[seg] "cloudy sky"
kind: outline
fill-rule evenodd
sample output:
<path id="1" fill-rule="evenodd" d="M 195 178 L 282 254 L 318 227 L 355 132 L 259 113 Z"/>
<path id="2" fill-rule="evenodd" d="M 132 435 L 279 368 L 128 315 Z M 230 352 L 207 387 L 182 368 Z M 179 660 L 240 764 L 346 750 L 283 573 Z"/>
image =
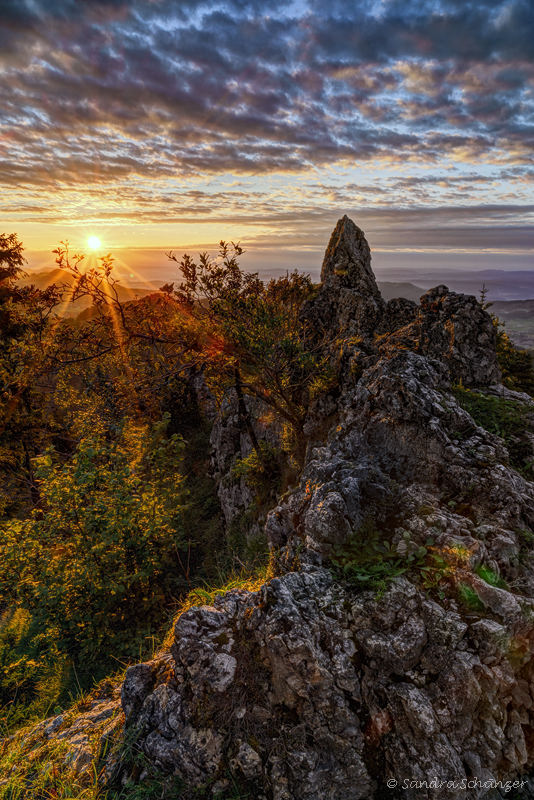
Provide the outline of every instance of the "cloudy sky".
<path id="1" fill-rule="evenodd" d="M 206 2 L 193 0 L 0 0 L 0 183 L 1 229 L 18 232 L 30 254 L 30 264 L 40 266 L 60 238 L 84 248 L 88 235 L 100 236 L 106 250 L 113 248 L 124 266 L 154 276 L 166 268 L 165 249 L 204 248 L 223 238 L 240 240 L 246 246 L 250 265 L 314 268 L 338 217 L 347 212 L 368 234 L 377 268 L 435 264 L 451 267 L 531 267 L 534 238 L 534 120 L 534 16 L 530 0 L 265 0 Z"/>

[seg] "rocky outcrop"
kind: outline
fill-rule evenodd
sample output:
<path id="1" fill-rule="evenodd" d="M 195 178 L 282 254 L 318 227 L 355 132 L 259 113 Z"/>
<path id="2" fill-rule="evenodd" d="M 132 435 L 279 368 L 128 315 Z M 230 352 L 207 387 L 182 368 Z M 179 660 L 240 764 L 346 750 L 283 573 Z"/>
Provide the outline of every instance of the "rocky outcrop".
<path id="1" fill-rule="evenodd" d="M 385 309 L 385 304 L 380 293 L 372 270 L 370 249 L 364 233 L 345 215 L 336 225 L 325 253 L 321 271 L 321 288 L 316 298 L 308 303 L 303 310 L 302 315 L 308 322 L 314 332 L 321 331 L 331 337 L 338 334 L 348 337 L 371 337 L 379 324 Z"/>
<path id="2" fill-rule="evenodd" d="M 454 503 L 465 494 L 467 486 L 472 500 L 465 526 L 495 521 L 496 526 L 511 529 L 534 526 L 534 486 L 508 467 L 509 455 L 503 441 L 477 425 L 451 394 L 447 366 L 409 351 L 400 351 L 394 356 L 380 360 L 363 372 L 354 392 L 345 396 L 337 425 L 325 445 L 312 450 L 302 475 L 300 486 L 286 501 L 269 513 L 266 529 L 273 546 L 305 546 L 307 550 L 329 556 L 332 546 L 341 544 L 370 514 L 380 525 L 385 525 L 392 507 L 397 518 L 403 517 L 406 500 L 419 490 L 422 504 L 427 504 L 429 495 L 433 497 L 433 505 L 443 505 L 443 498 Z"/>
<path id="3" fill-rule="evenodd" d="M 450 292 L 446 286 L 441 285 L 426 292 L 421 298 L 419 308 L 408 301 L 390 301 L 381 328 L 394 333 L 381 343 L 381 352 L 394 352 L 402 347 L 413 350 L 430 358 L 439 360 L 447 366 L 451 380 L 469 386 L 487 386 L 499 383 L 501 375 L 496 356 L 496 332 L 491 318 L 484 310 L 475 297 Z"/>
<path id="4" fill-rule="evenodd" d="M 369 250 L 362 232 L 346 217 L 339 221 L 324 259 L 321 289 L 302 314 L 341 335 L 346 354 L 336 398 L 317 402 L 309 413 L 310 444 L 299 484 L 271 509 L 265 527 L 278 573 L 258 591 L 234 591 L 218 597 L 212 605 L 188 609 L 176 621 L 170 652 L 161 660 L 129 669 L 122 689 L 127 735 L 148 762 L 208 796 L 226 792 L 230 775 L 249 797 L 270 800 L 353 800 L 360 798 L 469 798 L 510 796 L 493 792 L 494 781 L 518 780 L 534 768 L 534 565 L 531 559 L 534 537 L 534 485 L 512 456 L 510 442 L 485 429 L 461 406 L 456 381 L 512 404 L 504 409 L 525 421 L 527 450 L 534 439 L 534 400 L 493 385 L 499 380 L 492 321 L 475 300 L 438 287 L 424 295 L 420 305 L 397 301 L 384 305 L 371 272 Z M 232 458 L 230 413 L 213 433 L 220 474 Z M 372 567 L 381 562 L 381 581 L 374 581 Z M 532 797 L 528 783 L 522 797 Z"/>
<path id="5" fill-rule="evenodd" d="M 496 355 L 496 336 L 494 327 L 491 319 L 474 296 L 460 295 L 450 291 L 444 286 L 439 286 L 423 294 L 420 303 L 420 325 L 419 352 L 431 358 L 438 358 L 446 362 L 452 381 L 461 381 L 468 386 L 485 386 L 499 382 L 501 377 Z"/>
<path id="6" fill-rule="evenodd" d="M 415 321 L 418 315 L 418 305 L 413 301 L 403 298 L 395 298 L 388 301 L 384 314 L 379 327 L 379 334 L 388 333 L 399 329 Z"/>
<path id="7" fill-rule="evenodd" d="M 85 697 L 79 700 L 74 707 L 60 714 L 24 728 L 7 738 L 0 740 L 0 796 L 4 798 L 32 798 L 67 796 L 86 797 L 93 796 L 94 783 L 106 776 L 106 760 L 111 767 L 113 742 L 121 737 L 124 721 L 120 699 L 120 686 L 105 681 Z"/>
<path id="8" fill-rule="evenodd" d="M 241 411 L 235 389 L 230 389 L 224 398 L 213 424 L 210 439 L 212 458 L 212 473 L 217 485 L 217 492 L 227 531 L 240 524 L 244 533 L 249 539 L 261 533 L 258 523 L 257 493 L 244 476 L 235 475 L 235 468 L 239 460 L 247 458 L 253 450 L 252 442 L 243 419 L 243 412 L 247 413 L 257 440 L 275 448 L 279 448 L 282 435 L 282 426 L 268 407 L 256 398 L 247 397 L 243 400 L 247 407 Z"/>
<path id="9" fill-rule="evenodd" d="M 379 600 L 371 591 L 356 595 L 343 589 L 325 569 L 311 567 L 273 580 L 256 593 L 231 592 L 212 606 L 189 610 L 177 621 L 172 651 L 176 666 L 173 680 L 147 692 L 134 669 L 127 673 L 124 688 L 130 699 L 136 686 L 138 714 L 129 714 L 129 725 L 135 725 L 137 743 L 151 762 L 183 776 L 190 785 L 212 784 L 220 791 L 225 787 L 224 768 L 228 765 L 253 796 L 285 800 L 304 798 L 311 800 L 354 800 L 379 796 L 396 780 L 400 787 L 405 780 L 467 781 L 471 776 L 485 782 L 520 774 L 531 762 L 528 747 L 534 710 L 531 686 L 534 674 L 530 653 L 534 644 L 529 601 L 507 610 L 503 602 L 495 618 L 463 619 L 454 608 L 434 602 L 406 579 L 399 579 Z M 479 793 L 448 790 L 444 797 L 476 797 Z M 401 796 L 417 798 L 433 795 L 419 789 Z"/>

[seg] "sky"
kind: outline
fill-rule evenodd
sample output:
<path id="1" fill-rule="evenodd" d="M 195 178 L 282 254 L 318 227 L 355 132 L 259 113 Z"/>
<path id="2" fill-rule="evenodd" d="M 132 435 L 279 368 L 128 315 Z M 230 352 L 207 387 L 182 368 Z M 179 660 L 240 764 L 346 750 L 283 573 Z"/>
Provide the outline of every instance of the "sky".
<path id="1" fill-rule="evenodd" d="M 30 267 L 43 268 L 53 263 L 50 251 L 67 238 L 76 249 L 86 249 L 88 236 L 96 236 L 129 278 L 166 278 L 170 267 L 164 252 L 210 249 L 221 239 L 240 241 L 246 250 L 243 265 L 266 272 L 298 267 L 317 273 L 330 231 L 345 212 L 367 233 L 377 273 L 434 266 L 440 269 L 533 268 L 534 237 L 534 17 L 531 0 L 231 0 L 218 3 L 195 0 L 0 0 L 0 230 L 18 233 L 26 248 Z"/>

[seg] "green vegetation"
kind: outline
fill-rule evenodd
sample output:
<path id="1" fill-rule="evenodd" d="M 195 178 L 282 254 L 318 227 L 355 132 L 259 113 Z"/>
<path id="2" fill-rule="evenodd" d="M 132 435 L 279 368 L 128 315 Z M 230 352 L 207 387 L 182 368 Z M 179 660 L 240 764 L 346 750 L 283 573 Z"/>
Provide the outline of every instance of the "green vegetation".
<path id="1" fill-rule="evenodd" d="M 534 396 L 534 361 L 531 352 L 522 349 L 515 346 L 506 332 L 505 323 L 494 314 L 490 312 L 496 335 L 496 350 L 498 363 L 501 370 L 503 384 L 513 390 L 525 392 Z M 480 302 L 484 310 L 489 310 L 493 304 L 487 301 L 487 288 L 483 285 L 480 294 Z"/>
<path id="2" fill-rule="evenodd" d="M 186 506 L 178 468 L 183 444 L 177 435 L 166 437 L 167 419 L 150 427 L 126 425 L 117 440 L 109 443 L 95 421 L 89 434 L 81 440 L 71 458 L 65 461 L 52 448 L 35 460 L 35 474 L 42 501 L 26 520 L 10 520 L 0 525 L 0 592 L 11 607 L 32 615 L 26 631 L 19 635 L 18 648 L 23 642 L 29 653 L 37 648 L 51 664 L 65 662 L 64 653 L 84 686 L 90 677 L 99 677 L 112 667 L 111 655 L 121 659 L 138 658 L 140 642 L 161 624 L 161 612 L 185 587 L 178 557 L 179 550 L 184 548 L 182 519 Z M 34 677 L 36 662 L 23 656 L 16 664 L 23 686 Z M 12 716 L 19 703 L 9 703 L 5 695 L 12 687 L 14 665 L 9 663 L 0 696 Z M 88 676 L 85 664 L 93 664 Z"/>
<path id="3" fill-rule="evenodd" d="M 534 395 L 534 364 L 531 352 L 516 347 L 510 339 L 501 321 L 493 317 L 497 335 L 497 354 L 499 366 L 501 370 L 504 385 L 511 389 Z"/>
<path id="4" fill-rule="evenodd" d="M 252 449 L 248 457 L 235 459 L 231 474 L 234 479 L 244 478 L 247 483 L 256 493 L 256 502 L 259 507 L 264 506 L 274 499 L 280 494 L 282 487 L 282 478 L 284 466 L 283 455 L 279 449 L 262 440 L 257 449 Z"/>
<path id="5" fill-rule="evenodd" d="M 507 588 L 506 582 L 494 571 L 485 565 L 478 565 L 474 570 L 477 575 L 484 581 L 492 586 L 500 588 Z"/>
<path id="6" fill-rule="evenodd" d="M 477 424 L 488 431 L 501 437 L 505 442 L 509 452 L 511 465 L 530 481 L 534 478 L 534 463 L 530 441 L 524 434 L 528 426 L 531 413 L 527 406 L 519 402 L 480 393 L 458 385 L 453 388 L 453 392 L 458 402 L 472 417 Z"/>
<path id="7" fill-rule="evenodd" d="M 466 610 L 473 612 L 482 612 L 485 608 L 484 604 L 474 589 L 466 583 L 459 583 L 457 589 L 459 599 Z"/>
<path id="8" fill-rule="evenodd" d="M 299 315 L 302 305 L 314 295 L 315 289 L 309 277 L 296 271 L 265 285 L 256 274 L 247 274 L 240 269 L 237 259 L 243 251 L 239 245 L 221 242 L 219 258 L 215 260 L 205 253 L 200 254 L 198 263 L 186 254 L 180 261 L 170 252 L 169 257 L 179 265 L 182 279 L 177 288 L 172 284 L 164 287 L 168 294 L 176 299 L 194 322 L 197 336 L 194 357 L 208 357 L 209 365 L 206 375 L 216 393 L 224 385 L 233 385 L 238 396 L 241 421 L 250 437 L 253 448 L 260 460 L 265 454 L 269 460 L 272 455 L 262 450 L 252 425 L 249 411 L 243 396 L 244 392 L 259 400 L 286 425 L 285 438 L 289 452 L 298 465 L 302 460 L 306 443 L 303 426 L 310 400 L 330 387 L 335 377 L 324 341 L 316 341 L 317 331 L 310 331 Z"/>
<path id="9" fill-rule="evenodd" d="M 171 289 L 132 303 L 121 303 L 110 256 L 84 271 L 83 256 L 71 253 L 66 242 L 56 249 L 58 266 L 73 276 L 72 288 L 52 287 L 44 292 L 18 285 L 24 262 L 22 246 L 15 235 L 0 236 L 0 687 L 0 733 L 11 732 L 27 722 L 60 711 L 103 676 L 132 661 L 150 657 L 164 637 L 175 611 L 211 595 L 210 586 L 256 586 L 269 561 L 264 540 L 251 541 L 246 533 L 287 476 L 296 469 L 297 439 L 293 422 L 330 374 L 320 353 L 308 350 L 305 333 L 298 324 L 298 307 L 314 291 L 308 279 L 295 274 L 265 286 L 257 277 L 243 274 L 228 247 L 218 262 L 202 258 L 196 285 L 183 260 L 183 282 L 175 294 Z M 193 377 L 201 375 L 217 401 L 230 386 L 239 394 L 239 423 L 252 440 L 252 455 L 235 463 L 233 480 L 243 476 L 258 494 L 258 503 L 244 514 L 239 531 L 223 532 L 219 503 L 209 472 L 209 424 L 193 388 Z M 284 418 L 287 428 L 279 451 L 256 438 L 245 398 L 252 394 Z M 56 315 L 59 304 L 83 297 L 93 300 L 92 312 L 75 321 Z M 210 295 L 188 305 L 197 289 Z"/>
<path id="10" fill-rule="evenodd" d="M 405 558 L 400 556 L 398 550 L 391 545 L 383 532 L 377 529 L 373 518 L 368 518 L 362 524 L 342 545 L 338 545 L 333 549 L 332 564 L 336 573 L 360 589 L 373 589 L 380 597 L 385 591 L 390 581 L 406 572 L 410 567 L 412 558 Z M 419 557 L 427 552 L 423 547 L 424 553 L 419 553 Z"/>

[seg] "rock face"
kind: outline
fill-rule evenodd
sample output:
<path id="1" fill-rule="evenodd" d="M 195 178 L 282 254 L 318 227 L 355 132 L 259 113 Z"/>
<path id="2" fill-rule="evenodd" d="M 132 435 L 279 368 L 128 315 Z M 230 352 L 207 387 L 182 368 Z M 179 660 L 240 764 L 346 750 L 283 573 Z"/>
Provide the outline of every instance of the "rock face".
<path id="1" fill-rule="evenodd" d="M 431 358 L 441 358 L 447 363 L 451 377 L 455 381 L 462 380 L 465 385 L 476 386 L 484 386 L 499 382 L 501 376 L 496 357 L 496 339 L 495 330 L 491 320 L 474 296 L 466 296 L 451 292 L 443 285 L 430 290 L 421 297 L 419 351 Z"/>
<path id="2" fill-rule="evenodd" d="M 486 397 L 505 398 L 531 432 L 521 446 L 533 448 L 534 400 L 493 385 L 499 380 L 492 321 L 475 300 L 438 287 L 424 295 L 420 304 L 381 300 L 370 267 L 369 249 L 362 232 L 346 217 L 337 225 L 324 259 L 322 289 L 303 312 L 308 321 L 318 314 L 345 337 L 349 368 L 342 367 L 337 401 L 319 403 L 310 411 L 309 430 L 323 431 L 322 439 L 309 447 L 300 483 L 269 512 L 265 529 L 280 571 L 257 592 L 234 591 L 219 597 L 212 607 L 194 607 L 177 618 L 171 650 L 159 661 L 129 669 L 122 689 L 127 732 L 147 759 L 166 774 L 179 776 L 188 786 L 224 794 L 229 774 L 254 798 L 270 800 L 355 800 L 359 798 L 510 797 L 492 790 L 495 781 L 521 780 L 534 766 L 534 486 L 513 463 L 512 445 L 479 425 L 459 403 L 455 382 L 477 387 Z M 367 570 L 377 547 L 393 572 L 371 590 Z M 353 540 L 359 545 L 350 557 L 358 578 L 352 582 L 342 579 L 339 557 Z M 534 797 L 529 783 L 515 797 Z M 437 791 L 432 781 L 447 783 Z"/>
<path id="3" fill-rule="evenodd" d="M 237 460 L 248 457 L 252 450 L 252 443 L 241 416 L 235 390 L 230 389 L 223 401 L 219 412 L 214 421 L 210 437 L 212 456 L 212 473 L 217 485 L 219 501 L 227 529 L 241 525 L 249 540 L 261 532 L 256 520 L 247 522 L 247 513 L 255 503 L 255 492 L 244 477 L 236 477 L 233 473 Z M 257 398 L 246 397 L 245 403 L 257 439 L 274 447 L 279 446 L 282 433 L 280 422 L 275 419 L 271 410 Z"/>
<path id="4" fill-rule="evenodd" d="M 383 351 L 404 347 L 441 361 L 448 367 L 450 379 L 468 386 L 486 386 L 499 383 L 501 376 L 496 357 L 496 333 L 491 319 L 474 296 L 468 296 L 450 292 L 446 286 L 441 285 L 426 292 L 421 298 L 419 308 L 408 301 L 390 300 L 382 327 L 394 333 L 385 340 Z"/>
<path id="5" fill-rule="evenodd" d="M 534 635 L 527 617 L 531 604 L 507 609 L 502 605 L 496 619 L 463 620 L 458 613 L 429 599 L 409 581 L 400 578 L 380 600 L 370 592 L 354 595 L 342 589 L 324 568 L 308 568 L 273 580 L 256 593 L 231 592 L 213 606 L 189 610 L 177 621 L 172 652 L 176 664 L 174 678 L 147 693 L 134 668 L 127 673 L 123 691 L 131 698 L 136 686 L 138 714 L 129 714 L 145 756 L 166 771 L 179 773 L 191 785 L 218 779 L 228 764 L 254 796 L 285 800 L 308 798 L 312 800 L 354 800 L 384 795 L 388 780 L 466 781 L 470 775 L 486 781 L 521 773 L 530 763 L 528 744 L 531 724 L 533 664 L 529 657 Z M 517 666 L 510 663 L 510 651 L 517 647 Z M 427 792 L 418 790 L 402 796 L 427 797 Z M 467 793 L 448 791 L 446 797 L 465 797 Z"/>
<path id="6" fill-rule="evenodd" d="M 327 331 L 332 334 L 339 333 L 345 336 L 371 337 L 380 321 L 385 309 L 385 304 L 381 296 L 372 270 L 370 249 L 363 232 L 345 215 L 336 225 L 325 253 L 321 273 L 322 286 L 317 297 L 307 305 L 302 314 L 309 321 L 314 330 Z"/>
<path id="7" fill-rule="evenodd" d="M 120 687 L 106 681 L 84 698 L 79 700 L 74 707 L 57 716 L 46 719 L 36 725 L 31 725 L 0 741 L 0 752 L 2 759 L 0 782 L 0 793 L 1 797 L 39 798 L 45 796 L 57 796 L 58 787 L 66 787 L 68 797 L 85 797 L 94 796 L 94 782 L 107 756 L 111 767 L 110 755 L 115 738 L 120 739 L 124 724 L 120 698 Z"/>

